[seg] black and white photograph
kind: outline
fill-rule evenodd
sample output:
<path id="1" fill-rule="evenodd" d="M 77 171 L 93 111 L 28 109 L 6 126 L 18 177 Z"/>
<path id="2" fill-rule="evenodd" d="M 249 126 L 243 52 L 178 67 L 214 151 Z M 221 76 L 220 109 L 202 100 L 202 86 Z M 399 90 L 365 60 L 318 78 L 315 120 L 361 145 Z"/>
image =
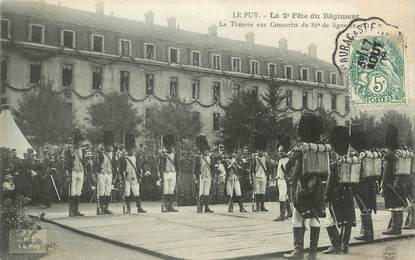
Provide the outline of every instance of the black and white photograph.
<path id="1" fill-rule="evenodd" d="M 131 0 L 0 0 L 0 57 L 0 260 L 29 260 L 238 259 L 405 260 L 414 259 L 415 231 L 415 2 L 407 0 Z"/>

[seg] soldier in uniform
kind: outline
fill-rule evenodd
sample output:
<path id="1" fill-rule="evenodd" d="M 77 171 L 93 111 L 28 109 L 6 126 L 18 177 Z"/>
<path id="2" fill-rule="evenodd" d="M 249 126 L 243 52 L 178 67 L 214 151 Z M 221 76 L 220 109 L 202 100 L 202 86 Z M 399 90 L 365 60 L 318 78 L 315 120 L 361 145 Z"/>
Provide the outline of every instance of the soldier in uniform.
<path id="1" fill-rule="evenodd" d="M 161 179 L 163 184 L 163 202 L 166 207 L 162 208 L 165 210 L 162 212 L 175 212 L 179 211 L 173 207 L 175 190 L 176 186 L 176 179 L 177 175 L 180 175 L 179 166 L 178 154 L 175 154 L 174 148 L 175 144 L 174 136 L 170 135 L 164 135 L 163 138 L 163 145 L 166 150 L 166 152 L 162 154 L 158 162 L 158 167 L 159 179 Z"/>
<path id="2" fill-rule="evenodd" d="M 109 130 L 105 130 L 103 135 L 103 139 L 104 151 L 99 153 L 98 157 L 97 174 L 97 194 L 99 198 L 100 213 L 105 214 L 114 214 L 109 208 L 109 204 L 111 199 L 112 185 L 114 181 L 116 174 L 116 159 L 114 151 L 113 153 L 114 137 L 113 132 Z"/>
<path id="3" fill-rule="evenodd" d="M 69 217 L 80 216 L 84 216 L 79 210 L 79 205 L 80 197 L 82 190 L 84 179 L 84 171 L 82 163 L 83 159 L 82 148 L 81 150 L 82 135 L 80 129 L 75 128 L 73 134 L 73 146 L 66 150 L 64 156 L 64 168 L 69 179 L 69 199 L 68 197 L 69 205 Z"/>
<path id="4" fill-rule="evenodd" d="M 408 207 L 408 213 L 407 217 L 405 221 L 405 225 L 402 229 L 415 229 L 415 158 L 413 153 L 412 151 L 411 162 L 411 173 L 408 179 L 408 181 L 406 189 L 406 194 L 410 204 Z"/>
<path id="5" fill-rule="evenodd" d="M 376 215 L 377 209 L 377 183 L 376 183 L 378 176 L 373 176 L 363 177 L 363 173 L 356 188 L 356 202 L 359 207 L 361 214 L 361 227 L 359 236 L 354 237 L 356 240 L 373 241 L 374 237 L 373 225 L 372 216 L 373 211 Z M 359 140 L 355 140 L 354 136 L 355 130 L 352 126 L 352 138 L 351 143 L 352 147 L 357 150 L 356 145 L 360 144 L 361 148 L 366 148 L 366 140 L 364 137 Z M 360 157 L 364 159 L 366 156 L 370 156 L 372 158 L 378 158 L 379 162 L 381 156 L 380 152 L 373 150 L 366 150 L 362 151 Z M 362 166 L 362 174 L 365 170 Z M 378 174 L 381 174 L 380 169 Z"/>
<path id="6" fill-rule="evenodd" d="M 278 188 L 279 198 L 278 198 L 280 209 L 280 216 L 273 221 L 282 221 L 287 218 L 292 217 L 291 207 L 290 202 L 288 198 L 288 189 L 287 180 L 289 176 L 289 169 L 287 168 L 289 159 L 287 153 L 290 148 L 290 141 L 291 141 L 289 137 L 284 137 L 281 142 L 277 147 L 279 160 L 278 161 L 276 176 Z M 284 214 L 287 213 L 287 216 Z"/>
<path id="7" fill-rule="evenodd" d="M 319 217 L 325 217 L 324 209 L 323 190 L 323 176 L 316 174 L 310 173 L 309 169 L 303 168 L 303 150 L 296 150 L 291 158 L 289 163 L 293 165 L 292 175 L 293 201 L 294 206 L 292 219 L 294 240 L 294 250 L 289 254 L 285 254 L 284 257 L 290 259 L 304 258 L 304 244 L 305 220 L 310 220 L 310 243 L 309 258 L 314 259 L 316 258 L 320 228 L 320 224 Z M 320 142 L 323 129 L 322 119 L 318 116 L 307 114 L 303 114 L 299 122 L 297 130 L 302 142 L 318 144 Z M 320 163 L 328 164 L 327 160 L 326 162 L 319 162 Z M 311 167 L 306 164 L 305 167 Z"/>
<path id="8" fill-rule="evenodd" d="M 265 207 L 265 197 L 268 177 L 267 158 L 265 152 L 266 144 L 266 140 L 265 136 L 257 136 L 254 140 L 254 146 L 257 151 L 257 155 L 252 158 L 251 167 L 251 182 L 253 186 L 255 194 L 256 209 L 253 211 L 269 211 Z"/>
<path id="9" fill-rule="evenodd" d="M 385 208 L 391 211 L 391 217 L 390 224 L 387 230 L 382 233 L 386 235 L 400 235 L 401 233 L 403 221 L 403 211 L 407 204 L 404 187 L 405 183 L 405 179 L 403 177 L 396 174 L 396 166 L 397 162 L 396 151 L 398 147 L 398 131 L 396 127 L 392 125 L 387 126 L 385 138 L 385 145 L 389 150 L 384 157 L 385 163 L 383 174 L 383 181 L 382 190 L 385 201 Z"/>
<path id="10" fill-rule="evenodd" d="M 231 153 L 227 159 L 223 161 L 224 166 L 226 171 L 226 191 L 229 203 L 228 212 L 233 212 L 233 193 L 235 193 L 236 199 L 238 202 L 239 207 L 239 211 L 245 213 L 247 212 L 243 205 L 243 200 L 241 191 L 241 187 L 239 179 L 241 175 L 242 171 L 241 167 L 238 163 L 237 157 L 235 153 Z"/>
<path id="11" fill-rule="evenodd" d="M 135 201 L 137 208 L 137 213 L 146 213 L 146 211 L 142 208 L 140 196 L 140 185 L 142 177 L 142 170 L 138 157 L 136 157 L 134 153 L 135 147 L 135 137 L 133 133 L 125 133 L 125 147 L 127 154 L 120 158 L 119 167 L 120 174 L 122 175 L 122 181 L 124 181 L 124 194 L 126 205 L 126 213 L 131 213 L 131 201 Z M 131 191 L 134 197 L 132 198 L 130 197 Z"/>
<path id="12" fill-rule="evenodd" d="M 349 243 L 351 236 L 351 230 L 355 223 L 356 220 L 354 207 L 352 185 L 351 183 L 343 182 L 338 182 L 341 172 L 341 162 L 353 157 L 357 160 L 355 153 L 349 157 L 348 151 L 350 138 L 348 128 L 343 126 L 336 126 L 330 134 L 330 141 L 333 147 L 337 157 L 335 162 L 331 164 L 330 171 L 327 181 L 324 196 L 325 200 L 328 204 L 329 211 L 330 213 L 326 219 L 326 228 L 332 245 L 322 253 L 329 254 L 348 253 Z M 341 231 L 339 235 L 338 227 Z M 360 168 L 358 173 L 360 175 Z"/>
<path id="13" fill-rule="evenodd" d="M 210 192 L 212 181 L 214 177 L 214 165 L 213 158 L 209 154 L 210 148 L 205 135 L 199 135 L 196 139 L 197 145 L 200 151 L 200 154 L 195 156 L 193 167 L 194 180 L 198 182 L 199 186 L 199 190 L 198 193 L 199 197 L 200 205 L 198 205 L 198 213 L 202 212 L 203 207 L 204 205 L 204 213 L 213 213 L 213 211 L 209 208 Z"/>

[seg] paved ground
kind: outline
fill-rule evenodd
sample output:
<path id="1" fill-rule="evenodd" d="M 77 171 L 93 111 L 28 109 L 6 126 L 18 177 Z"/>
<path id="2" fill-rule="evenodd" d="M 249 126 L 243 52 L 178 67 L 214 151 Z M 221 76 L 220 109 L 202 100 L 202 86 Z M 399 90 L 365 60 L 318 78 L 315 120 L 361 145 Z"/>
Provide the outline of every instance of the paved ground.
<path id="1" fill-rule="evenodd" d="M 56 205 L 45 211 L 47 219 L 68 227 L 105 239 L 110 239 L 128 246 L 144 250 L 148 253 L 190 259 L 210 259 L 243 257 L 268 254 L 274 255 L 278 252 L 292 249 L 292 240 L 291 225 L 289 221 L 277 222 L 272 221 L 278 214 L 277 203 L 267 203 L 271 211 L 266 213 L 257 213 L 253 212 L 243 213 L 236 212 L 228 213 L 225 205 L 215 205 L 211 207 L 216 211 L 212 214 L 195 214 L 195 207 L 180 207 L 178 213 L 161 213 L 159 203 L 143 203 L 149 213 L 137 215 L 136 213 L 129 215 L 122 214 L 120 204 L 111 205 L 115 215 L 95 216 L 95 204 L 82 204 L 81 209 L 86 215 L 85 217 L 67 218 L 67 206 L 62 204 Z M 381 211 L 374 217 L 375 237 L 380 238 L 381 231 L 386 227 L 390 212 Z M 329 242 L 326 232 L 322 230 L 320 238 L 320 246 L 327 246 Z M 29 212 L 40 214 L 42 210 L 31 208 Z M 415 231 L 405 231 L 404 234 L 415 234 Z M 353 233 L 358 234 L 358 228 L 354 228 Z M 306 245 L 308 245 L 308 233 L 306 233 Z"/>

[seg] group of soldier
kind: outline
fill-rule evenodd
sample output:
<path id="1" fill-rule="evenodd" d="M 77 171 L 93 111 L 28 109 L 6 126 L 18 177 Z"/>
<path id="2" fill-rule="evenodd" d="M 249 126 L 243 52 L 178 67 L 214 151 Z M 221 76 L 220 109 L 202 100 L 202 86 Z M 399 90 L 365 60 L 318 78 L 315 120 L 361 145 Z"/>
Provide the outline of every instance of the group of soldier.
<path id="1" fill-rule="evenodd" d="M 298 130 L 299 140 L 295 142 L 288 136 L 281 137 L 272 156 L 267 154 L 268 140 L 263 136 L 253 136 L 251 152 L 246 146 L 238 153 L 232 142 L 225 141 L 225 145 L 219 144 L 217 153 L 213 154 L 205 135 L 198 136 L 195 141 L 198 151 L 194 157 L 192 172 L 196 188 L 197 213 L 212 213 L 210 202 L 210 193 L 213 179 L 218 175 L 224 177 L 224 188 L 228 204 L 228 212 L 233 212 L 233 202 L 238 202 L 240 213 L 246 213 L 243 203 L 243 194 L 249 192 L 252 199 L 252 211 L 259 212 L 268 211 L 265 206 L 265 197 L 268 185 L 274 182 L 278 189 L 279 215 L 274 221 L 283 221 L 291 217 L 294 240 L 294 251 L 286 255 L 286 258 L 296 259 L 305 257 L 304 238 L 307 223 L 309 223 L 310 245 L 307 258 L 316 259 L 321 224 L 320 219 L 325 217 L 325 225 L 332 245 L 324 253 L 329 254 L 348 253 L 352 227 L 356 226 L 355 201 L 361 212 L 361 233 L 356 239 L 370 241 L 374 239 L 372 216 L 377 210 L 376 197 L 379 191 L 378 182 L 385 201 L 385 208 L 391 211 L 391 218 L 385 235 L 400 235 L 403 227 L 403 211 L 408 207 L 408 215 L 404 228 L 415 228 L 414 211 L 415 200 L 414 187 L 415 176 L 413 155 L 404 144 L 399 144 L 397 127 L 389 125 L 385 135 L 385 149 L 379 150 L 367 146 L 364 131 L 357 126 L 336 126 L 330 134 L 329 143 L 322 142 L 323 126 L 322 119 L 315 115 L 304 114 L 299 121 Z M 73 145 L 64 152 L 63 160 L 65 173 L 69 180 L 69 216 L 83 216 L 79 209 L 79 203 L 85 176 L 85 156 L 91 157 L 89 171 L 93 173 L 96 186 L 97 214 L 113 214 L 109 208 L 111 192 L 113 188 L 114 179 L 120 177 L 122 181 L 123 213 L 131 213 L 131 201 L 136 203 L 137 213 L 145 213 L 140 200 L 140 186 L 144 171 L 139 157 L 135 154 L 136 148 L 134 133 L 125 133 L 123 141 L 124 145 L 122 151 L 113 151 L 114 135 L 112 131 L 103 131 L 103 149 L 94 156 L 89 155 L 82 150 L 83 137 L 79 128 L 73 131 Z M 181 174 L 174 136 L 164 135 L 157 165 L 158 178 L 157 185 L 161 186 L 162 212 L 177 212 L 174 205 L 177 177 Z M 241 179 L 250 179 L 250 189 L 242 190 Z M 53 171 L 53 159 L 48 159 L 44 166 Z M 31 165 L 31 170 L 41 166 Z"/>

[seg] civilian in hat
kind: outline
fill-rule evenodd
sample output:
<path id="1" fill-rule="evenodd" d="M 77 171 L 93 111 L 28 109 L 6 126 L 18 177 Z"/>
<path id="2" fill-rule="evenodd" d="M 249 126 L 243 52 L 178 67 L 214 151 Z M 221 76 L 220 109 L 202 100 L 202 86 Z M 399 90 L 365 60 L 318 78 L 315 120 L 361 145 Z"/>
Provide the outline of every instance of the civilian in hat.
<path id="1" fill-rule="evenodd" d="M 131 201 L 135 201 L 137 208 L 137 213 L 145 213 L 146 211 L 142 208 L 140 196 L 140 185 L 142 178 L 142 170 L 138 158 L 135 154 L 135 137 L 133 133 L 125 133 L 125 148 L 127 152 L 126 156 L 121 157 L 119 164 L 120 173 L 124 182 L 124 194 L 126 206 L 126 210 L 125 213 L 131 213 Z M 130 197 L 132 192 L 133 198 Z"/>
<path id="2" fill-rule="evenodd" d="M 15 186 L 13 178 L 14 178 L 12 174 L 8 173 L 5 177 L 2 184 L 2 199 L 14 199 L 15 197 Z"/>
<path id="3" fill-rule="evenodd" d="M 80 194 L 81 196 L 84 179 L 83 155 L 81 145 L 83 138 L 80 129 L 75 128 L 73 134 L 73 146 L 66 150 L 64 157 L 65 164 L 64 168 L 68 175 L 69 179 L 69 217 L 80 216 L 84 216 L 79 210 Z"/>
<path id="4" fill-rule="evenodd" d="M 111 199 L 112 185 L 114 183 L 114 179 L 116 175 L 116 159 L 115 154 L 113 151 L 114 140 L 114 136 L 113 131 L 106 130 L 103 135 L 103 139 L 104 151 L 100 152 L 98 156 L 98 162 L 97 169 L 98 167 L 97 180 L 97 194 L 99 198 L 100 209 L 99 214 L 114 214 L 109 208 L 109 204 Z"/>
<path id="5" fill-rule="evenodd" d="M 158 162 L 158 166 L 159 180 L 161 180 L 163 184 L 163 202 L 165 206 L 163 208 L 163 212 L 175 212 L 179 211 L 173 207 L 175 190 L 176 188 L 176 178 L 180 173 L 179 168 L 179 164 L 178 155 L 174 152 L 175 140 L 172 135 L 164 135 L 162 140 L 165 151 L 164 153 L 163 151 Z"/>
<path id="6" fill-rule="evenodd" d="M 199 183 L 199 189 L 198 193 L 200 205 L 199 204 L 197 212 L 199 213 L 203 211 L 203 205 L 204 207 L 204 212 L 209 213 L 213 213 L 213 211 L 209 208 L 210 190 L 214 173 L 214 163 L 209 153 L 210 148 L 205 135 L 201 135 L 196 138 L 196 143 L 200 151 L 200 154 L 195 156 L 193 167 L 194 180 Z"/>

